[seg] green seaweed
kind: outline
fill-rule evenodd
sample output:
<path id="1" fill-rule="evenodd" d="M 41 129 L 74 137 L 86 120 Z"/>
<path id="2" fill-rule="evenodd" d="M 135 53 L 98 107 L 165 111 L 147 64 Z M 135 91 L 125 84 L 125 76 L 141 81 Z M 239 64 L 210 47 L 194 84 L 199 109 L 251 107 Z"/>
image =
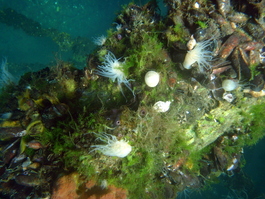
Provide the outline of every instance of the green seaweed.
<path id="1" fill-rule="evenodd" d="M 166 26 L 162 21 L 155 23 L 150 13 L 155 12 L 150 6 L 140 7 L 130 3 L 116 19 L 122 26 L 120 30 L 109 29 L 106 43 L 102 46 L 97 48 L 88 60 L 88 66 L 82 70 L 75 69 L 71 64 L 58 61 L 57 66 L 50 70 L 44 70 L 39 73 L 27 73 L 22 78 L 20 87 L 10 90 L 4 89 L 1 94 L 2 100 L 0 104 L 3 111 L 11 111 L 19 108 L 26 113 L 18 121 L 29 132 L 22 140 L 23 148 L 22 152 L 31 157 L 35 153 L 33 149 L 26 148 L 26 142 L 35 139 L 41 142 L 44 147 L 43 151 L 54 156 L 54 162 L 62 166 L 60 172 L 77 171 L 84 179 L 95 180 L 99 185 L 103 180 L 118 187 L 128 190 L 130 198 L 164 198 L 165 191 L 169 190 L 173 192 L 180 191 L 191 185 L 181 179 L 184 174 L 192 178 L 199 176 L 212 182 L 216 182 L 217 177 L 226 170 L 226 164 L 221 170 L 213 149 L 217 149 L 229 161 L 245 147 L 256 144 L 265 134 L 265 107 L 264 98 L 249 97 L 239 89 L 231 92 L 235 99 L 232 103 L 222 100 L 216 100 L 212 95 L 214 90 L 208 88 L 209 74 L 199 74 L 194 70 L 181 70 L 180 63 L 184 56 L 181 52 L 186 50 L 184 44 L 189 39 L 190 35 L 184 25 L 170 20 L 166 21 Z M 96 75 L 97 66 L 103 63 L 108 52 L 112 52 L 121 63 L 122 69 L 130 83 L 136 97 L 131 92 L 124 84 L 119 85 L 108 78 Z M 124 158 L 107 156 L 95 149 L 95 145 L 108 145 L 99 138 L 107 134 L 118 140 L 126 140 L 132 147 L 132 151 Z M 145 73 L 151 70 L 158 72 L 160 76 L 159 84 L 151 89 L 144 82 Z M 154 108 L 154 104 L 159 101 L 171 101 L 170 108 L 167 112 L 158 112 Z M 217 171 L 203 177 L 202 170 L 205 166 L 204 162 L 217 166 L 212 169 Z M 194 22 L 201 28 L 208 29 L 208 23 L 201 21 Z M 252 78 L 259 73 L 254 65 L 250 67 Z M 12 100 L 17 103 L 10 108 L 5 108 L 4 105 Z M 37 123 L 42 127 L 31 130 L 32 125 Z M 67 111 L 61 113 L 59 109 L 66 107 Z M 118 33 L 122 38 L 118 39 Z"/>
<path id="2" fill-rule="evenodd" d="M 198 25 L 199 25 L 200 28 L 204 29 L 208 28 L 208 26 L 206 22 L 201 21 L 198 21 L 194 23 Z"/>

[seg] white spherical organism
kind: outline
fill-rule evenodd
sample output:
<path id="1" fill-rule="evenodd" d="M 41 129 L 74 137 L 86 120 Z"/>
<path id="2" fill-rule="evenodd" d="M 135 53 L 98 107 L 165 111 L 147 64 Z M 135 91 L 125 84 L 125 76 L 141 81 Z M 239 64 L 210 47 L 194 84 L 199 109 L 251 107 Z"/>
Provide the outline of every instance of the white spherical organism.
<path id="1" fill-rule="evenodd" d="M 153 107 L 155 111 L 160 112 L 164 112 L 168 111 L 170 107 L 171 101 L 165 101 L 167 102 L 161 101 L 159 101 L 155 103 Z"/>
<path id="2" fill-rule="evenodd" d="M 193 35 L 191 35 L 189 42 L 188 40 L 187 46 L 188 50 L 192 50 L 196 45 L 197 43 Z"/>
<path id="3" fill-rule="evenodd" d="M 146 82 L 147 86 L 152 87 L 156 87 L 158 85 L 160 78 L 160 77 L 159 73 L 158 73 L 154 71 L 150 71 L 146 73 L 145 78 L 145 84 Z"/>
<path id="4" fill-rule="evenodd" d="M 230 79 L 226 79 L 222 81 L 222 88 L 226 91 L 232 91 L 238 88 L 239 86 L 239 82 L 238 80 Z"/>

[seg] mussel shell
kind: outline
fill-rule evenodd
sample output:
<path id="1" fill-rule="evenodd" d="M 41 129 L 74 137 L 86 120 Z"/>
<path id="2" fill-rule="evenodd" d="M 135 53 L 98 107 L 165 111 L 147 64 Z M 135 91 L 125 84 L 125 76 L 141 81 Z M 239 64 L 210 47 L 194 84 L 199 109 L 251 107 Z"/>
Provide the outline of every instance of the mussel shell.
<path id="1" fill-rule="evenodd" d="M 52 126 L 56 123 L 56 119 L 65 116 L 68 112 L 68 106 L 66 104 L 60 103 L 61 104 L 56 104 L 49 107 L 43 110 L 42 115 L 41 113 L 41 118 L 44 125 L 48 128 Z"/>
<path id="2" fill-rule="evenodd" d="M 26 130 L 21 127 L 0 127 L 0 139 L 3 140 L 7 140 L 11 138 L 20 137 L 24 136 L 25 134 L 26 136 Z"/>
<path id="3" fill-rule="evenodd" d="M 228 162 L 228 158 L 226 154 L 224 153 L 222 149 L 218 147 L 214 147 L 213 150 L 213 151 L 215 158 L 215 163 L 217 168 L 221 170 L 225 170 L 227 166 Z"/>
<path id="4" fill-rule="evenodd" d="M 3 159 L 3 163 L 5 164 L 9 164 L 11 161 L 17 154 L 19 150 L 19 144 L 20 139 L 21 138 L 17 139 L 11 143 L 8 143 L 1 152 L 1 155 Z"/>
<path id="5" fill-rule="evenodd" d="M 250 86 L 251 90 L 258 92 L 262 90 L 263 89 L 265 84 L 264 77 L 262 74 L 258 74 L 260 75 L 255 76 L 253 80 L 250 82 Z"/>
<path id="6" fill-rule="evenodd" d="M 27 134 L 32 135 L 34 135 L 42 133 L 44 130 L 44 126 L 42 122 L 43 121 L 38 120 L 31 122 L 27 127 L 26 132 L 27 130 Z"/>
<path id="7" fill-rule="evenodd" d="M 256 39 L 260 39 L 264 38 L 265 32 L 261 26 L 255 22 L 253 21 L 249 22 L 248 22 L 246 26 L 246 30 L 250 35 Z"/>
<path id="8" fill-rule="evenodd" d="M 41 179 L 38 175 L 34 173 L 35 174 L 25 175 L 17 175 L 15 178 L 15 180 L 18 184 L 30 187 L 38 186 L 42 184 L 42 180 Z"/>
<path id="9" fill-rule="evenodd" d="M 232 63 L 233 67 L 236 71 L 238 75 L 238 80 L 250 79 L 251 77 L 251 70 L 249 68 L 248 64 L 246 63 L 245 62 L 241 56 L 238 50 L 236 49 L 235 49 L 232 54 Z"/>

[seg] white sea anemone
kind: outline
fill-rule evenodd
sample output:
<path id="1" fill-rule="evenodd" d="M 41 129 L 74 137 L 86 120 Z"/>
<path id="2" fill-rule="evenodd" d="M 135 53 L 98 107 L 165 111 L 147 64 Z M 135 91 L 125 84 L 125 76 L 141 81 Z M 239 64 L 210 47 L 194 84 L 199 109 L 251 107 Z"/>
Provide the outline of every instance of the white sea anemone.
<path id="1" fill-rule="evenodd" d="M 104 45 L 107 39 L 106 36 L 102 35 L 99 37 L 93 38 L 93 43 L 99 46 L 100 46 Z"/>
<path id="2" fill-rule="evenodd" d="M 113 53 L 109 51 L 105 56 L 104 58 L 103 65 L 99 66 L 98 65 L 98 70 L 95 71 L 98 75 L 110 78 L 114 83 L 117 79 L 117 81 L 123 95 L 124 95 L 121 86 L 121 84 L 124 83 L 125 85 L 133 94 L 134 96 L 134 93 L 130 87 L 130 85 L 129 81 L 132 81 L 126 79 L 124 64 L 124 62 L 120 62 L 119 59 L 117 59 Z"/>
<path id="3" fill-rule="evenodd" d="M 213 52 L 209 50 L 208 50 L 210 45 L 212 44 L 213 39 L 203 41 L 197 43 L 193 49 L 188 51 L 185 57 L 185 59 L 183 63 L 183 67 L 187 69 L 191 69 L 192 65 L 196 62 L 197 62 L 199 69 L 200 72 L 203 72 L 205 67 L 207 69 L 211 68 L 210 60 L 211 61 L 213 57 Z"/>
<path id="4" fill-rule="evenodd" d="M 104 133 L 105 134 L 99 134 L 101 135 L 95 134 L 99 136 L 98 138 L 102 141 L 108 144 L 106 145 L 93 145 L 90 147 L 94 147 L 96 148 L 91 151 L 97 150 L 103 153 L 104 155 L 109 156 L 114 156 L 122 158 L 125 157 L 131 152 L 132 148 L 126 141 L 122 140 L 117 140 L 116 136 Z"/>

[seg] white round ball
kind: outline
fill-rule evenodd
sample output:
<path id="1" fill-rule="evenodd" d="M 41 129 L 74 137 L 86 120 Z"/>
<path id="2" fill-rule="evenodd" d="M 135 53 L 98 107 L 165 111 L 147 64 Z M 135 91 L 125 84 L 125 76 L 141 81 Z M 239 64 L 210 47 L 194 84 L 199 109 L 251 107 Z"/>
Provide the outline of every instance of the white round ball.
<path id="1" fill-rule="evenodd" d="M 145 78 L 145 84 L 146 82 L 147 86 L 152 87 L 154 87 L 158 85 L 160 77 L 159 73 L 158 73 L 154 71 L 150 71 L 146 73 Z"/>
<path id="2" fill-rule="evenodd" d="M 223 80 L 222 83 L 222 88 L 226 91 L 232 91 L 236 89 L 237 89 L 237 88 L 239 85 L 237 80 L 227 79 L 225 80 Z"/>

